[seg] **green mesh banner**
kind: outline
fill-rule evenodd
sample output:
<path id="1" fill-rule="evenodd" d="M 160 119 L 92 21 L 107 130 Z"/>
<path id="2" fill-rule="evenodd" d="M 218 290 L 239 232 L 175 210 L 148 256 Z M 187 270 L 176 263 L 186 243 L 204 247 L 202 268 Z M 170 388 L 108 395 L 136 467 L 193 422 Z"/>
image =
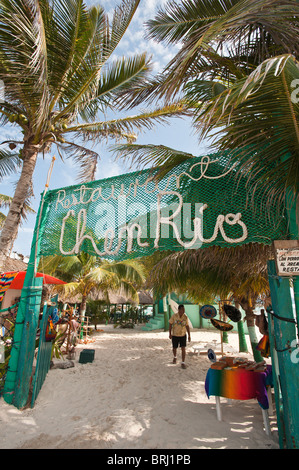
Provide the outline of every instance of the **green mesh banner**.
<path id="1" fill-rule="evenodd" d="M 173 250 L 196 249 L 210 245 L 233 246 L 253 242 L 271 244 L 274 239 L 286 238 L 287 232 L 286 219 L 282 210 L 266 207 L 262 189 L 258 189 L 253 183 L 249 186 L 245 177 L 236 177 L 238 168 L 230 164 L 227 156 L 213 155 L 190 159 L 178 166 L 157 183 L 154 171 L 148 170 L 126 174 L 120 176 L 50 191 L 46 195 L 41 229 L 40 254 L 45 256 L 52 255 L 73 255 L 82 251 L 108 259 L 117 260 L 151 255 L 158 250 Z"/>

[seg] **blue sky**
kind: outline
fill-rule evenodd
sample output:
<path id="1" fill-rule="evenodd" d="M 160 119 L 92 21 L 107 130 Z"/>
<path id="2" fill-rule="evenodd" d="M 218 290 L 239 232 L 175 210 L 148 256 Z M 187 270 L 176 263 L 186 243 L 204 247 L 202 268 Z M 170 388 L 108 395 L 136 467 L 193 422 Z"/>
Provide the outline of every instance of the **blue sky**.
<path id="1" fill-rule="evenodd" d="M 162 45 L 153 41 L 145 40 L 145 29 L 144 24 L 148 19 L 153 18 L 158 7 L 163 5 L 166 1 L 156 0 L 141 0 L 140 5 L 130 26 L 116 52 L 118 56 L 128 55 L 147 51 L 152 57 L 154 72 L 160 72 L 175 52 L 175 49 L 166 48 Z M 162 144 L 197 155 L 204 155 L 208 149 L 207 145 L 199 146 L 197 138 L 191 126 L 191 120 L 185 119 L 172 119 L 168 125 L 158 126 L 152 131 L 145 131 L 138 136 L 137 143 L 152 144 Z M 40 196 L 45 187 L 48 169 L 53 155 L 57 157 L 52 174 L 50 184 L 50 190 L 78 183 L 78 169 L 71 160 L 67 159 L 62 162 L 54 146 L 52 152 L 43 158 L 39 156 L 34 176 L 34 196 L 31 201 L 31 205 L 36 212 L 40 202 Z M 129 166 L 119 161 L 115 161 L 107 145 L 104 143 L 93 148 L 102 156 L 97 171 L 97 179 L 120 175 L 129 171 Z M 19 230 L 19 234 L 12 250 L 29 256 L 36 215 L 30 215 L 27 222 L 23 223 Z M 20 174 L 15 174 L 0 181 L 0 193 L 12 196 Z M 100 3 L 108 13 L 113 11 L 114 6 L 120 2 L 114 0 L 86 0 L 87 4 L 91 5 Z M 18 136 L 16 127 L 8 126 L 1 129 L 1 141 Z M 137 113 L 133 110 L 127 113 L 123 112 L 122 115 L 131 115 Z"/>

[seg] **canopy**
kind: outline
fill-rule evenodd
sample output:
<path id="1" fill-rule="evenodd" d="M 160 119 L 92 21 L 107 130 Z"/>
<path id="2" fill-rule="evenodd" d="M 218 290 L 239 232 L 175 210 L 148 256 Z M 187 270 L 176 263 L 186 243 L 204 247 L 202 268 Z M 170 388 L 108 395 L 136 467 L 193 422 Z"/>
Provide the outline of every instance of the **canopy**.
<path id="1" fill-rule="evenodd" d="M 9 283 L 8 288 L 9 289 L 22 289 L 24 282 L 26 271 L 20 271 L 18 272 L 10 272 L 2 273 L 1 276 L 1 282 L 3 279 L 5 283 Z M 37 272 L 36 277 L 43 277 L 43 284 L 66 284 L 65 282 L 59 279 L 49 275 L 42 273 L 38 273 Z"/>

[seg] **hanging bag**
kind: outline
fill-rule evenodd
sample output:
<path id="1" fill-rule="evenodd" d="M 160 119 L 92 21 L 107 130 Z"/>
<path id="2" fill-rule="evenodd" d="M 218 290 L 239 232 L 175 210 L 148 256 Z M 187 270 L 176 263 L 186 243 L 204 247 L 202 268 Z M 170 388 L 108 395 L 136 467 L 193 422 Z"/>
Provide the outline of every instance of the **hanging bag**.
<path id="1" fill-rule="evenodd" d="M 48 342 L 49 342 L 55 339 L 57 334 L 52 320 L 50 316 L 48 319 L 45 335 L 45 341 Z"/>

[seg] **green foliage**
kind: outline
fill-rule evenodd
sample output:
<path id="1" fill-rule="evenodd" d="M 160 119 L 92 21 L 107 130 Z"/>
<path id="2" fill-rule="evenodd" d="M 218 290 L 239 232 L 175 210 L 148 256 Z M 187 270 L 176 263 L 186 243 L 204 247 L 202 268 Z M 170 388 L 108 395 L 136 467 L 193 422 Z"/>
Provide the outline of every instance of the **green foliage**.
<path id="1" fill-rule="evenodd" d="M 5 358 L 4 362 L 0 364 L 0 396 L 1 398 L 1 393 L 4 387 L 8 365 L 11 355 L 10 356 L 11 346 L 4 345 L 5 351 Z"/>
<path id="2" fill-rule="evenodd" d="M 140 313 L 138 308 L 136 307 L 131 306 L 122 314 L 121 318 L 117 319 L 115 319 L 114 324 L 114 328 L 120 327 L 125 329 L 132 328 L 132 330 L 139 321 L 140 317 Z"/>
<path id="3" fill-rule="evenodd" d="M 110 22 L 108 15 L 101 6 L 88 7 L 83 0 L 60 0 L 53 2 L 42 0 L 38 2 L 0 0 L 0 41 L 1 63 L 0 78 L 5 82 L 5 100 L 0 106 L 0 113 L 3 123 L 9 122 L 20 127 L 24 132 L 27 140 L 31 138 L 40 151 L 48 151 L 52 143 L 57 145 L 59 150 L 73 157 L 81 167 L 81 174 L 85 181 L 93 179 L 97 153 L 73 141 L 74 135 L 79 140 L 93 139 L 98 142 L 109 137 L 134 140 L 134 130 L 139 130 L 144 127 L 152 128 L 156 122 L 164 122 L 168 117 L 182 113 L 182 108 L 176 105 L 158 109 L 137 115 L 105 120 L 105 112 L 120 107 L 121 101 L 132 94 L 132 90 L 145 85 L 151 68 L 149 56 L 145 53 L 136 54 L 130 57 L 118 57 L 114 53 L 132 20 L 140 2 L 139 0 L 122 0 L 114 10 Z M 0 172 L 12 171 L 21 162 L 13 155 L 8 156 L 3 150 L 0 155 Z"/>
<path id="4" fill-rule="evenodd" d="M 142 263 L 135 260 L 125 260 L 121 262 L 109 262 L 82 252 L 78 255 L 69 257 L 57 256 L 45 258 L 40 262 L 44 272 L 59 277 L 66 280 L 67 284 L 58 286 L 55 289 L 66 296 L 80 295 L 83 301 L 100 291 L 105 300 L 109 298 L 109 292 L 122 292 L 124 295 L 129 296 L 134 300 L 138 300 L 138 290 L 143 284 L 145 280 L 145 272 Z"/>
<path id="5" fill-rule="evenodd" d="M 107 323 L 109 321 L 110 317 L 109 312 L 104 308 L 105 302 L 103 301 L 93 300 L 89 300 L 88 302 L 87 300 L 86 311 L 86 316 L 90 318 L 90 322 L 94 325 L 96 330 L 97 324 Z"/>
<path id="6" fill-rule="evenodd" d="M 149 37 L 164 43 L 181 44 L 180 49 L 161 74 L 149 83 L 147 89 L 135 95 L 135 103 L 142 100 L 168 99 L 183 93 L 193 111 L 194 123 L 200 142 L 208 137 L 215 150 L 221 152 L 237 150 L 234 160 L 242 163 L 240 173 L 248 175 L 249 180 L 256 178 L 263 183 L 269 201 L 281 202 L 289 188 L 298 192 L 299 170 L 299 128 L 298 99 L 291 98 L 298 79 L 299 48 L 297 39 L 299 32 L 299 4 L 294 0 L 220 0 L 184 0 L 184 2 L 168 1 L 147 24 Z M 126 157 L 130 154 L 134 162 L 151 164 L 159 169 L 158 178 L 185 159 L 191 158 L 188 154 L 160 146 L 141 146 L 130 144 L 127 151 L 123 144 L 115 151 Z"/>
<path id="7" fill-rule="evenodd" d="M 57 359 L 64 359 L 61 349 L 62 344 L 61 343 L 64 336 L 64 333 L 58 333 L 55 338 L 52 342 L 51 356 L 51 360 L 52 360 L 54 356 Z"/>
<path id="8" fill-rule="evenodd" d="M 110 139 L 132 142 L 141 129 L 152 129 L 157 123 L 166 122 L 170 117 L 184 114 L 182 104 L 170 104 L 130 116 L 125 114 L 120 116 L 119 111 L 126 108 L 124 100 L 130 101 L 133 91 L 144 87 L 147 82 L 151 68 L 150 59 L 146 53 L 142 52 L 129 57 L 118 57 L 116 50 L 132 20 L 141 0 L 122 0 L 108 15 L 100 5 L 90 7 L 82 0 L 14 0 L 0 0 L 0 79 L 5 84 L 5 100 L 0 103 L 0 121 L 2 125 L 9 123 L 20 131 L 20 140 L 4 142 L 20 146 L 19 152 L 10 152 L 4 149 L 0 149 L 0 177 L 13 173 L 22 166 L 24 171 L 17 186 L 10 210 L 2 229 L 0 254 L 6 257 L 12 239 L 16 237 L 20 221 L 19 216 L 30 192 L 37 153 L 48 153 L 54 145 L 61 158 L 72 158 L 79 168 L 79 179 L 84 182 L 94 180 L 100 158 L 98 153 L 90 148 L 87 142 L 101 143 Z M 111 117 L 107 119 L 108 112 Z"/>

